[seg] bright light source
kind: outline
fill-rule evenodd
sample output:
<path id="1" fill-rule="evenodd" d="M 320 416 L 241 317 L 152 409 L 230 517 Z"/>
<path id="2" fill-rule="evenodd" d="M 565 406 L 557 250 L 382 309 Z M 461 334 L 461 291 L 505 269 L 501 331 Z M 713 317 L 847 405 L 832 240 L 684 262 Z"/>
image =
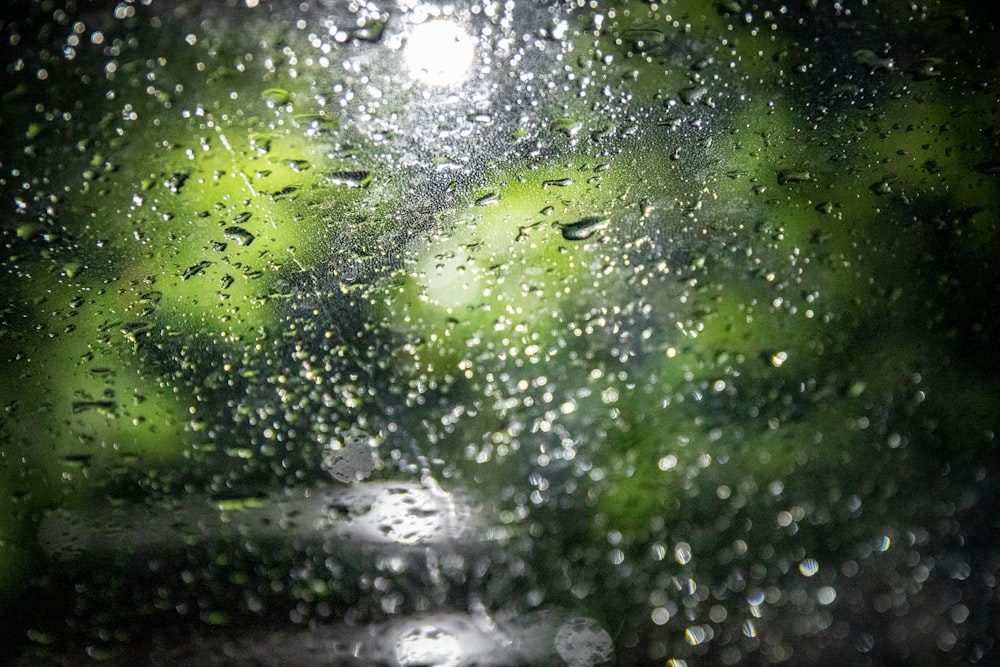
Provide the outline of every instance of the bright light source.
<path id="1" fill-rule="evenodd" d="M 460 82 L 465 76 L 475 57 L 475 41 L 455 23 L 443 20 L 435 20 L 415 26 L 407 39 L 404 49 L 404 59 L 413 76 L 423 83 L 438 86 L 445 86 Z"/>
<path id="2" fill-rule="evenodd" d="M 450 633 L 433 625 L 424 625 L 417 628 L 412 628 L 398 639 L 396 645 L 396 657 L 400 665 L 407 667 L 419 665 L 434 665 L 442 667 L 456 667 L 462 663 L 462 647 L 459 639 Z"/>

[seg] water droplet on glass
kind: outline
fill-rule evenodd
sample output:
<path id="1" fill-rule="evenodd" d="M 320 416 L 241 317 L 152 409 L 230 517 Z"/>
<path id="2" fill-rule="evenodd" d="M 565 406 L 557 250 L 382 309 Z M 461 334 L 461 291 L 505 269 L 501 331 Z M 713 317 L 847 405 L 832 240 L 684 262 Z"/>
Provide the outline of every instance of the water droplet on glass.
<path id="1" fill-rule="evenodd" d="M 239 246 L 249 246 L 255 238 L 253 234 L 244 228 L 239 226 L 229 226 L 224 231 L 225 238 L 236 241 Z"/>
<path id="2" fill-rule="evenodd" d="M 208 266 L 213 262 L 207 261 L 202 261 L 190 266 L 182 272 L 181 277 L 182 280 L 187 280 L 200 274 L 204 273 Z"/>
<path id="3" fill-rule="evenodd" d="M 777 178 L 778 183 L 782 185 L 800 183 L 810 182 L 814 180 L 811 172 L 803 170 L 785 170 L 779 172 Z"/>
<path id="4" fill-rule="evenodd" d="M 284 162 L 291 171 L 298 173 L 303 172 L 311 168 L 311 164 L 309 161 L 302 159 L 289 159 Z"/>
<path id="5" fill-rule="evenodd" d="M 367 171 L 337 171 L 326 174 L 326 181 L 332 185 L 355 188 L 364 188 L 368 186 L 373 179 L 373 175 Z"/>
<path id="6" fill-rule="evenodd" d="M 291 93 L 286 89 L 274 87 L 276 88 L 268 88 L 261 93 L 261 97 L 266 100 L 275 104 L 282 105 L 288 104 L 291 100 Z"/>
<path id="7" fill-rule="evenodd" d="M 689 105 L 693 105 L 702 100 L 707 95 L 708 91 L 707 87 L 703 86 L 693 86 L 680 90 L 679 97 L 683 103 Z"/>
<path id="8" fill-rule="evenodd" d="M 609 634 L 593 619 L 582 617 L 576 617 L 568 620 L 562 624 L 556 634 L 555 641 L 556 651 L 569 667 L 593 667 L 604 663 L 610 660 L 613 654 L 613 641 Z"/>
<path id="9" fill-rule="evenodd" d="M 581 219 L 575 222 L 562 225 L 561 230 L 563 237 L 567 240 L 583 240 L 588 238 L 598 231 L 607 227 L 611 219 L 605 216 L 592 216 Z"/>
<path id="10" fill-rule="evenodd" d="M 714 634 L 710 627 L 698 625 L 688 627 L 685 632 L 685 641 L 692 646 L 696 646 L 704 643 L 710 640 Z"/>
<path id="11" fill-rule="evenodd" d="M 374 469 L 376 464 L 376 442 L 371 436 L 360 429 L 353 427 L 337 437 L 330 441 L 324 449 L 321 467 L 339 482 L 350 483 L 366 479 Z"/>
<path id="12" fill-rule="evenodd" d="M 547 189 L 550 187 L 565 187 L 569 186 L 573 184 L 573 180 L 569 178 L 562 178 L 558 179 L 552 179 L 543 181 L 542 184 L 543 189 Z"/>
<path id="13" fill-rule="evenodd" d="M 552 121 L 548 127 L 553 130 L 563 134 L 571 138 L 576 136 L 583 127 L 582 122 L 570 117 L 560 117 Z"/>
<path id="14" fill-rule="evenodd" d="M 476 199 L 474 203 L 475 206 L 486 206 L 493 205 L 497 204 L 500 200 L 500 195 L 496 193 L 488 193 Z"/>
<path id="15" fill-rule="evenodd" d="M 835 589 L 830 586 L 823 586 L 817 592 L 817 600 L 820 604 L 825 605 L 831 604 L 836 600 L 837 594 Z"/>
<path id="16" fill-rule="evenodd" d="M 178 172 L 173 174 L 164 181 L 164 185 L 171 193 L 178 194 L 183 188 L 190 176 L 190 172 Z"/>

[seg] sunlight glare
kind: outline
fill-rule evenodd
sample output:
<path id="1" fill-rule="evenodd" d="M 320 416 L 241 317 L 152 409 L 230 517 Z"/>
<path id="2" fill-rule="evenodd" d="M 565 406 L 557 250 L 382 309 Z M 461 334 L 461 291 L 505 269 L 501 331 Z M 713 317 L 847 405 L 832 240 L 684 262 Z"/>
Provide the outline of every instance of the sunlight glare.
<path id="1" fill-rule="evenodd" d="M 441 20 L 434 20 L 416 26 L 408 37 L 404 49 L 404 59 L 412 75 L 420 81 L 429 85 L 444 86 L 455 84 L 463 80 L 473 61 L 475 54 L 475 42 L 463 29 L 451 21 Z"/>

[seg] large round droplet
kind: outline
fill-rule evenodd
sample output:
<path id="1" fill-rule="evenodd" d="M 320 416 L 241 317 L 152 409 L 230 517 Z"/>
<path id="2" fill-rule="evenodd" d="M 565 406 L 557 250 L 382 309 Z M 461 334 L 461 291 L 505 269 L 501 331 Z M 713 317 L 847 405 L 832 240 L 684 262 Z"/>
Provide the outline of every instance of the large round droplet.
<path id="1" fill-rule="evenodd" d="M 569 667 L 592 667 L 606 663 L 611 659 L 613 651 L 613 641 L 609 634 L 593 619 L 582 617 L 577 617 L 568 620 L 561 625 L 555 637 L 555 645 L 559 655 Z"/>
<path id="2" fill-rule="evenodd" d="M 335 480 L 346 483 L 361 481 L 367 478 L 374 469 L 376 462 L 375 440 L 367 433 L 357 428 L 352 427 L 330 441 L 323 453 L 322 468 L 332 476 Z"/>

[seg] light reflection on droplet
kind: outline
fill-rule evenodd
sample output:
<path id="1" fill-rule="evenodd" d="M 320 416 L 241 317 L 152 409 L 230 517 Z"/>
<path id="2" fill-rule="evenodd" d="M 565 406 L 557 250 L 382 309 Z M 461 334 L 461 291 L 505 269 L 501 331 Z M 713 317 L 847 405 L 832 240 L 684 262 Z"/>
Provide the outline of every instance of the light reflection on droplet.
<path id="1" fill-rule="evenodd" d="M 657 625 L 664 625 L 669 621 L 670 617 L 669 611 L 663 607 L 655 607 L 651 613 L 651 620 Z"/>
<path id="2" fill-rule="evenodd" d="M 613 641 L 610 635 L 594 620 L 586 617 L 576 617 L 568 620 L 561 625 L 556 635 L 554 643 L 558 653 L 568 667 L 590 667 L 607 663 L 613 656 Z"/>
<path id="3" fill-rule="evenodd" d="M 952 650 L 957 642 L 957 637 L 952 631 L 943 631 L 938 637 L 937 645 L 940 650 L 946 652 Z"/>
<path id="4" fill-rule="evenodd" d="M 693 646 L 696 646 L 705 642 L 711 639 L 710 634 L 710 630 L 704 626 L 690 626 L 685 632 L 685 639 L 687 643 Z"/>
<path id="5" fill-rule="evenodd" d="M 817 593 L 817 598 L 821 605 L 827 605 L 831 604 L 835 601 L 837 594 L 835 589 L 830 586 L 823 586 Z"/>
<path id="6" fill-rule="evenodd" d="M 440 667 L 456 666 L 460 664 L 462 655 L 460 644 L 455 636 L 434 626 L 423 626 L 418 628 L 414 628 L 399 638 L 396 644 L 396 657 L 400 665 L 406 667 L 420 665 L 434 665 Z"/>
<path id="7" fill-rule="evenodd" d="M 363 480 L 371 474 L 376 464 L 376 444 L 373 438 L 360 429 L 353 427 L 334 438 L 324 447 L 321 467 L 329 473 L 336 480 L 345 483 L 351 483 Z"/>
<path id="8" fill-rule="evenodd" d="M 819 565 L 817 561 L 808 557 L 802 561 L 799 566 L 799 571 L 803 576 L 810 577 L 816 574 L 819 569 Z"/>
<path id="9" fill-rule="evenodd" d="M 455 23 L 444 20 L 435 20 L 415 26 L 407 38 L 403 53 L 406 64 L 413 76 L 418 80 L 429 85 L 444 86 L 460 83 L 465 77 L 474 59 L 476 47 L 474 40 Z"/>
<path id="10" fill-rule="evenodd" d="M 968 619 L 970 612 L 969 608 L 963 604 L 957 604 L 949 610 L 949 615 L 954 623 L 959 624 L 963 623 Z"/>

